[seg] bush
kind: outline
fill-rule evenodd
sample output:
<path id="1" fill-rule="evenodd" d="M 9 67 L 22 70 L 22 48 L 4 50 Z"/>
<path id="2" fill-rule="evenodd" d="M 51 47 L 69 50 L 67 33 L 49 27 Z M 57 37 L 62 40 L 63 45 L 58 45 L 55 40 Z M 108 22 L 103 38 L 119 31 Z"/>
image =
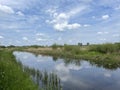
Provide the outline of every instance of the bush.
<path id="1" fill-rule="evenodd" d="M 71 51 L 72 50 L 72 46 L 70 45 L 65 44 L 64 46 L 64 50 L 67 51 Z"/>
<path id="2" fill-rule="evenodd" d="M 79 46 L 68 45 L 64 45 L 64 49 L 66 52 L 70 52 L 74 55 L 75 54 L 79 54 L 81 51 Z"/>
<path id="3" fill-rule="evenodd" d="M 52 47 L 52 49 L 57 49 L 59 46 L 60 45 L 54 44 L 50 47 Z"/>
<path id="4" fill-rule="evenodd" d="M 6 46 L 0 46 L 0 48 L 6 48 Z"/>
<path id="5" fill-rule="evenodd" d="M 101 45 L 94 45 L 90 46 L 89 50 L 92 51 L 94 51 L 102 53 L 109 53 L 118 52 L 119 50 L 119 49 L 118 45 L 114 44 L 103 44 Z"/>

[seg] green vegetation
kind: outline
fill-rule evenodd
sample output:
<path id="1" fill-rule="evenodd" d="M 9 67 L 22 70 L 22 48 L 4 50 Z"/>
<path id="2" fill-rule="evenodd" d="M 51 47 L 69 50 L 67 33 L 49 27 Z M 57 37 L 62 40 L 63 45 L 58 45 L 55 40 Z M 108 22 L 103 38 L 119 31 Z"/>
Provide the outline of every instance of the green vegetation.
<path id="1" fill-rule="evenodd" d="M 120 54 L 120 44 L 110 44 L 94 45 L 83 46 L 75 45 L 66 45 L 66 44 L 63 46 L 58 46 L 60 45 L 56 46 L 58 45 L 53 45 L 50 47 L 54 49 L 46 50 L 37 50 L 33 49 L 32 52 L 43 54 L 48 55 L 60 57 L 66 58 L 81 59 L 95 59 L 97 60 L 99 56 L 99 59 L 108 58 L 113 60 L 117 60 L 120 58 L 118 58 Z M 27 49 L 26 50 L 27 52 Z"/>
<path id="2" fill-rule="evenodd" d="M 46 47 L 42 48 L 41 47 L 36 49 L 35 48 L 31 48 L 31 47 L 24 49 L 26 48 L 21 49 L 24 51 L 32 52 L 36 54 L 48 55 L 53 56 L 54 60 L 56 60 L 58 58 L 63 58 L 68 60 L 72 59 L 73 60 L 77 60 L 77 59 L 81 60 L 82 59 L 87 60 L 93 64 L 98 64 L 96 65 L 100 66 L 110 69 L 115 69 L 119 67 L 120 67 L 120 43 L 110 44 L 112 43 L 103 44 L 93 45 L 89 45 L 87 42 L 87 45 L 77 44 L 79 45 L 68 45 L 66 44 L 62 46 L 60 45 L 54 44 L 46 49 Z"/>
<path id="3" fill-rule="evenodd" d="M 61 87 L 60 79 L 53 73 L 48 74 L 45 70 L 45 72 L 42 72 L 38 70 L 32 69 L 26 66 L 23 66 L 22 63 L 16 61 L 15 57 L 13 55 L 13 49 L 12 49 L 9 47 L 5 49 L 2 47 L 0 51 L 0 90 L 62 90 L 62 85 Z M 32 82 L 33 77 L 34 79 Z M 31 77 L 32 75 L 32 79 Z"/>
<path id="4" fill-rule="evenodd" d="M 46 71 L 42 72 L 38 70 L 33 69 L 35 68 L 32 69 L 28 67 L 22 65 L 23 68 L 25 72 L 26 72 L 34 78 L 34 82 L 39 86 L 41 87 L 39 87 L 40 89 L 41 90 L 62 90 L 62 88 L 60 80 L 57 76 L 56 74 L 52 73 L 47 73 Z"/>
<path id="5" fill-rule="evenodd" d="M 14 56 L 13 56 L 11 51 L 5 50 L 0 50 L 0 90 L 38 90 L 37 85 L 36 85 L 31 81 L 30 76 L 26 73 L 25 72 L 23 73 L 22 69 L 18 63 L 16 61 Z"/>
<path id="6" fill-rule="evenodd" d="M 63 89 L 61 87 L 59 78 L 56 75 L 52 74 L 47 74 L 46 72 L 42 73 L 40 71 L 27 68 L 26 69 L 22 67 L 20 63 L 16 62 L 15 57 L 12 55 L 13 51 L 25 51 L 32 52 L 36 54 L 49 55 L 54 57 L 52 58 L 56 61 L 58 58 L 62 58 L 66 59 L 64 61 L 66 64 L 73 61 L 77 64 L 80 60 L 87 60 L 92 64 L 94 64 L 100 67 L 103 67 L 109 69 L 118 69 L 116 68 L 120 67 L 120 43 L 110 44 L 111 43 L 106 44 L 96 45 L 91 45 L 87 44 L 86 46 L 80 43 L 77 45 L 68 45 L 66 44 L 62 46 L 60 45 L 55 44 L 49 47 L 37 46 L 38 45 L 28 46 L 19 47 L 17 46 L 7 46 L 9 47 L 1 46 L 0 49 L 0 90 L 38 90 L 38 88 L 37 85 L 39 85 L 40 85 L 40 90 L 59 90 Z M 36 85 L 31 81 L 30 75 L 31 75 L 36 77 L 36 81 L 37 80 L 39 81 L 35 83 L 38 84 Z"/>
<path id="7" fill-rule="evenodd" d="M 90 46 L 90 51 L 93 51 L 102 53 L 106 54 L 107 53 L 120 53 L 120 44 L 113 44 L 107 43 L 109 44 L 96 45 L 94 45 Z"/>

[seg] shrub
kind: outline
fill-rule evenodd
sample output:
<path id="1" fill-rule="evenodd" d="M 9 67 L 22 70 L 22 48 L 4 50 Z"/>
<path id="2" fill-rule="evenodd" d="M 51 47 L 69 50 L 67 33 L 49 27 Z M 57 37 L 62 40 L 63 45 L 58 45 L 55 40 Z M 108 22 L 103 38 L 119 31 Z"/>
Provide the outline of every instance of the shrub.
<path id="1" fill-rule="evenodd" d="M 109 53 L 118 52 L 119 50 L 119 49 L 118 45 L 114 44 L 111 44 L 107 43 L 109 44 L 96 45 L 94 45 L 90 46 L 89 50 L 92 51 L 94 51 L 102 53 Z"/>
<path id="2" fill-rule="evenodd" d="M 57 49 L 58 47 L 58 45 L 57 44 L 53 44 L 51 47 L 53 48 L 51 49 Z"/>

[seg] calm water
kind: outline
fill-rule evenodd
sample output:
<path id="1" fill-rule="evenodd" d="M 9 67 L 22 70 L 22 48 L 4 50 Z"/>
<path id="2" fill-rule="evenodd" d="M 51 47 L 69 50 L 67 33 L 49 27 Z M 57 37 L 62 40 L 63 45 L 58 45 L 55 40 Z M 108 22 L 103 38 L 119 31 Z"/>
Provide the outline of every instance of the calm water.
<path id="1" fill-rule="evenodd" d="M 35 55 L 31 53 L 25 52 L 14 52 L 15 57 L 16 55 L 17 60 L 21 62 L 24 66 L 29 66 L 30 68 L 34 68 L 39 70 L 41 71 L 45 71 L 45 69 L 48 73 L 52 72 L 56 73 L 61 80 L 62 85 L 63 89 L 64 90 L 120 90 L 120 71 L 119 67 L 118 69 L 109 70 L 111 69 L 106 69 L 102 67 L 96 67 L 98 66 L 94 64 L 90 64 L 88 61 L 82 60 L 69 60 L 59 59 L 48 56 Z"/>

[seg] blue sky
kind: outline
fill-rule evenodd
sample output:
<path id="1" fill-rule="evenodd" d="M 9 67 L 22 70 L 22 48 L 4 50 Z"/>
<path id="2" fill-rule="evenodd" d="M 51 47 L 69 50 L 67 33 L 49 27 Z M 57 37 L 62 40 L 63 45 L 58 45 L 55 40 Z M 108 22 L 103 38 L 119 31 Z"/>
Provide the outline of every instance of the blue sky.
<path id="1" fill-rule="evenodd" d="M 42 45 L 50 45 L 54 43 L 63 44 L 76 44 L 79 42 L 86 44 L 87 42 L 92 43 L 99 43 L 120 42 L 120 0 L 0 0 L 0 44 L 5 45 L 35 45 L 33 44 Z"/>

